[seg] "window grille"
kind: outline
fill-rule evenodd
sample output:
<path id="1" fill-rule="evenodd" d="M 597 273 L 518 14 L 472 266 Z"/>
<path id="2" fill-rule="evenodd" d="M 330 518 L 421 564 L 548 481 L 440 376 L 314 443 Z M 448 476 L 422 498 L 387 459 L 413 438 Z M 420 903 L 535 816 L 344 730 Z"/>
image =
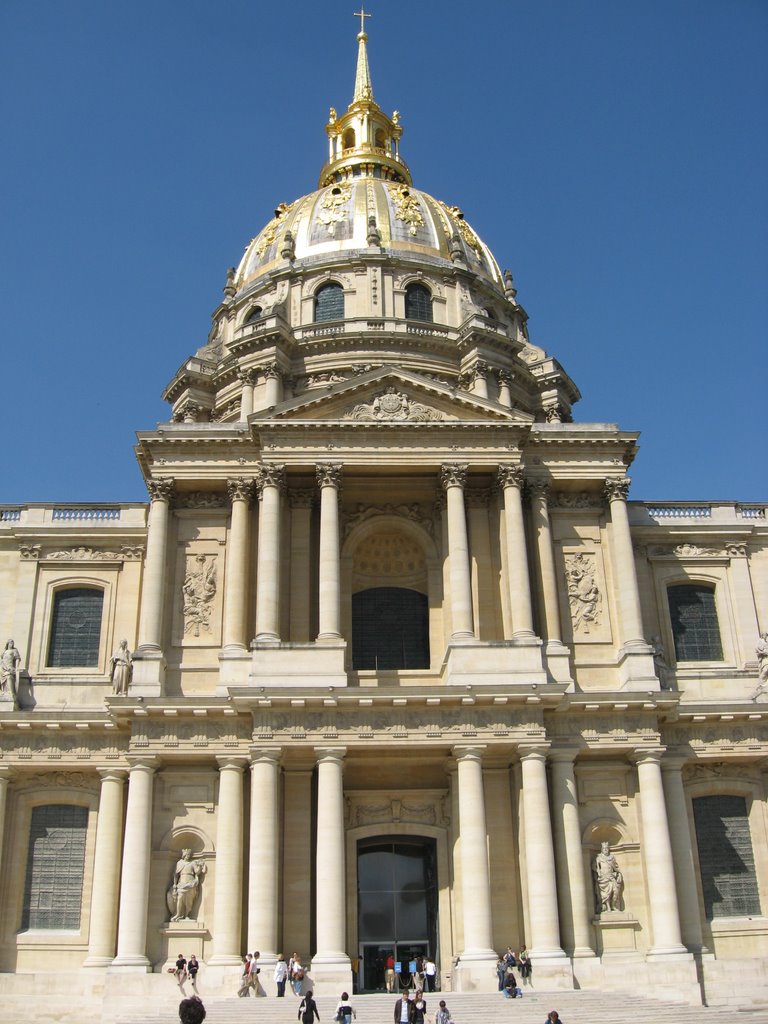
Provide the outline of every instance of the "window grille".
<path id="1" fill-rule="evenodd" d="M 339 284 L 331 283 L 321 287 L 316 294 L 315 303 L 315 322 L 320 322 L 344 319 L 344 293 L 342 288 Z"/>
<path id="2" fill-rule="evenodd" d="M 82 806 L 53 804 L 35 807 L 32 813 L 21 929 L 26 930 L 79 929 L 80 925 L 88 810 Z"/>
<path id="3" fill-rule="evenodd" d="M 71 667 L 90 668 L 98 666 L 103 602 L 103 590 L 78 588 L 58 592 L 55 597 L 48 659 L 46 664 L 50 667 Z"/>
<path id="4" fill-rule="evenodd" d="M 702 585 L 683 584 L 669 587 L 667 592 L 676 657 L 677 661 L 723 661 L 723 654 L 713 588 Z"/>
<path id="5" fill-rule="evenodd" d="M 407 286 L 405 293 L 405 318 L 429 322 L 433 321 L 431 292 L 424 286 L 420 284 L 412 284 Z"/>
<path id="6" fill-rule="evenodd" d="M 368 589 L 352 596 L 353 668 L 386 670 L 430 668 L 427 596 L 409 589 L 380 587 Z"/>
<path id="7" fill-rule="evenodd" d="M 700 871 L 706 918 L 760 915 L 761 912 L 746 802 L 743 797 L 731 795 L 714 795 L 694 799 L 693 805 Z"/>

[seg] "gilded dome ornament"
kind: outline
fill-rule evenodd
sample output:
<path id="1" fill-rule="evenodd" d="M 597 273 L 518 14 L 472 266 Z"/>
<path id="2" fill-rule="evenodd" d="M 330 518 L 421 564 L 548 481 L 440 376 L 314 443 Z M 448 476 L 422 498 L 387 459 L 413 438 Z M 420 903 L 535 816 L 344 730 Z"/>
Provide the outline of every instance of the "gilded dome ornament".
<path id="1" fill-rule="evenodd" d="M 416 235 L 418 228 L 424 224 L 424 219 L 418 201 L 406 185 L 388 185 L 388 191 L 394 205 L 397 219 L 407 224 L 411 235 Z"/>

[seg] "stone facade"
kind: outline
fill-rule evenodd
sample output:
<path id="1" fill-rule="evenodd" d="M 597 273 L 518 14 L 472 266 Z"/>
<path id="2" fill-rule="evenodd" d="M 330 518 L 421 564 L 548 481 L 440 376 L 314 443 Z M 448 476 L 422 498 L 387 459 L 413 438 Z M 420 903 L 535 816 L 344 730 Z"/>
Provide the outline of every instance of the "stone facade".
<path id="1" fill-rule="evenodd" d="M 329 159 L 316 192 L 278 211 L 229 275 L 207 345 L 184 364 L 166 390 L 172 420 L 139 436 L 136 450 L 149 490 L 149 505 L 27 506 L 0 508 L 0 637 L 13 637 L 21 658 L 15 702 L 6 687 L 0 705 L 0 973 L 28 975 L 48 956 L 76 980 L 79 967 L 108 974 L 114 999 L 143 972 L 146 992 L 182 948 L 203 960 L 211 988 L 232 986 L 244 950 L 259 949 L 266 990 L 277 954 L 300 951 L 317 991 L 335 993 L 352 984 L 352 964 L 359 959 L 358 990 L 376 987 L 375 948 L 407 941 L 436 958 L 444 990 L 493 989 L 496 950 L 528 944 L 540 988 L 630 987 L 696 1003 L 765 999 L 768 932 L 767 710 L 755 651 L 768 622 L 768 505 L 701 501 L 652 505 L 627 499 L 637 433 L 571 419 L 578 391 L 557 362 L 531 342 L 513 284 L 459 212 L 414 189 L 399 153 L 400 124 L 374 104 L 362 32 L 355 99 L 346 114 L 329 120 Z M 405 843 L 431 860 L 427 923 L 416 935 L 373 926 L 364 913 L 359 858 L 377 843 Z M 84 808 L 75 924 L 56 925 L 57 881 L 35 876 L 37 848 L 68 849 L 67 826 L 39 825 L 36 808 Z M 596 857 L 607 842 L 622 876 L 615 908 L 601 909 L 592 875 Z M 197 885 L 178 921 L 168 891 L 184 850 L 191 850 Z M 88 642 L 83 612 L 64 620 L 61 594 L 102 595 Z M 114 692 L 113 657 L 124 637 L 132 654 L 127 693 Z M 330 285 L 333 316 L 318 317 Z"/>

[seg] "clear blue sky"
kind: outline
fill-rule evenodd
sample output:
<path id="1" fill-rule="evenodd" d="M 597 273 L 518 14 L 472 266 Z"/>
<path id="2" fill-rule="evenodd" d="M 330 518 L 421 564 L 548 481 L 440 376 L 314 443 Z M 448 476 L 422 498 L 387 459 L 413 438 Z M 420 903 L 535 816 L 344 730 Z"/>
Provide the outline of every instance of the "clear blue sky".
<path id="1" fill-rule="evenodd" d="M 768 293 L 768 59 L 768 4 L 763 0 L 490 0 L 486 2 L 369 0 L 373 17 L 367 24 L 375 98 L 386 110 L 400 109 L 405 130 L 402 147 L 417 186 L 462 209 L 503 266 L 512 268 L 534 340 L 558 358 L 583 392 L 575 417 L 641 431 L 641 451 L 632 469 L 632 498 L 768 500 L 765 472 Z M 351 99 L 356 50 L 353 0 L 277 4 L 246 0 L 4 0 L 0 5 L 0 75 L 4 153 L 0 163 L 0 305 L 3 328 L 3 480 L 0 502 L 146 500 L 132 451 L 135 433 L 169 417 L 159 393 L 181 363 L 205 340 L 227 271 L 276 206 L 313 190 L 326 152 L 324 126 L 330 104 L 344 109 Z"/>

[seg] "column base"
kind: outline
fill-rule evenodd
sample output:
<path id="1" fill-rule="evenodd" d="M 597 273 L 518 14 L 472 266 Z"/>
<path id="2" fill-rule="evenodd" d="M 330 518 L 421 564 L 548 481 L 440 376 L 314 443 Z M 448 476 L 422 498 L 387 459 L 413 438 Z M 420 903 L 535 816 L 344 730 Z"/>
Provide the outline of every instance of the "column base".
<path id="1" fill-rule="evenodd" d="M 652 650 L 648 644 L 635 642 L 624 646 L 620 648 L 617 664 L 621 690 L 630 691 L 660 691 L 660 684 L 656 674 L 653 661 Z"/>
<path id="2" fill-rule="evenodd" d="M 496 965 L 499 955 L 493 950 L 464 951 L 453 968 L 451 981 L 453 991 L 460 992 L 491 992 L 498 991 L 498 978 L 496 972 Z"/>
<path id="3" fill-rule="evenodd" d="M 99 968 L 103 969 L 111 966 L 113 962 L 114 958 L 110 956 L 89 956 L 82 964 L 82 968 Z"/>
<path id="4" fill-rule="evenodd" d="M 236 966 L 242 968 L 243 958 L 238 954 L 215 954 L 206 961 L 206 966 L 211 967 L 221 967 Z"/>
<path id="5" fill-rule="evenodd" d="M 142 956 L 124 956 L 122 957 L 116 957 L 108 968 L 108 973 L 153 973 L 153 966 L 147 958 Z"/>
<path id="6" fill-rule="evenodd" d="M 547 676 L 542 664 L 542 641 L 535 637 L 522 637 L 507 641 L 487 643 L 474 640 L 468 643 L 449 643 L 442 667 L 442 681 L 448 686 L 487 685 L 507 685 L 544 686 L 547 682 Z"/>
<path id="7" fill-rule="evenodd" d="M 566 683 L 569 689 L 565 692 L 574 692 L 575 684 L 571 673 L 570 658 L 571 650 L 559 640 L 545 641 L 544 650 L 544 660 L 548 675 L 553 683 Z"/>
<path id="8" fill-rule="evenodd" d="M 303 989 L 305 993 L 310 987 L 315 995 L 331 995 L 338 999 L 339 993 L 344 990 L 352 992 L 353 975 L 349 958 L 346 954 L 332 955 L 316 955 L 312 960 L 309 970 L 306 974 Z"/>
<path id="9" fill-rule="evenodd" d="M 248 649 L 244 646 L 231 645 L 224 648 L 219 654 L 219 680 L 215 696 L 228 696 L 227 686 L 232 685 L 247 685 L 249 672 L 251 665 L 252 657 Z"/>
<path id="10" fill-rule="evenodd" d="M 333 642 L 301 644 L 297 643 L 265 644 L 255 640 L 252 644 L 252 658 L 248 682 L 251 686 L 268 686 L 272 688 L 281 686 L 324 687 L 347 687 L 347 677 L 345 666 L 346 642 L 337 640 Z"/>
<path id="11" fill-rule="evenodd" d="M 158 647 L 142 646 L 133 653 L 133 675 L 131 684 L 129 688 L 129 697 L 158 697 L 164 695 L 165 678 L 167 665 L 162 650 Z"/>

